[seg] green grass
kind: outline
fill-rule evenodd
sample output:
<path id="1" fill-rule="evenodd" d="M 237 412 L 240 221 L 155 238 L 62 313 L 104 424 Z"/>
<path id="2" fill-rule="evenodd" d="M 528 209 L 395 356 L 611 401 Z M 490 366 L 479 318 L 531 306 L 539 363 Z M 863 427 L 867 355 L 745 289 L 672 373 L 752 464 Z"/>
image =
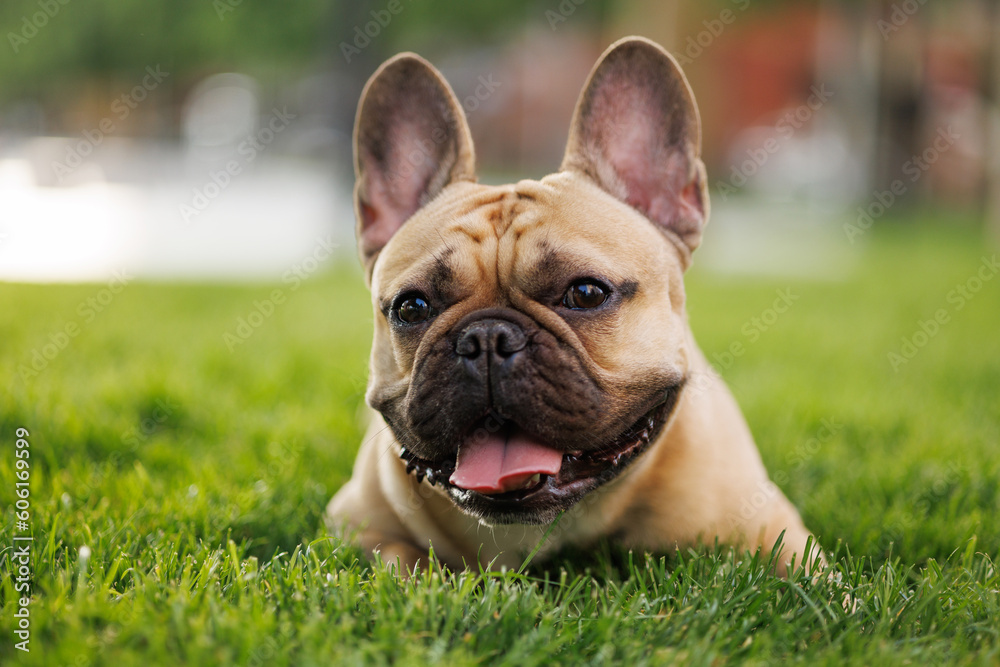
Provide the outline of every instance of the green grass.
<path id="1" fill-rule="evenodd" d="M 131 284 L 89 323 L 78 308 L 103 287 L 0 285 L 0 481 L 0 573 L 0 662 L 7 664 L 500 664 L 696 664 L 801 662 L 808 664 L 996 664 L 1000 658 L 1000 578 L 994 566 L 1000 552 L 1000 277 L 996 277 L 958 311 L 948 292 L 971 277 L 990 250 L 971 231 L 881 224 L 868 233 L 855 270 L 841 282 L 719 277 L 694 270 L 689 281 L 689 310 L 699 342 L 711 359 L 739 341 L 745 353 L 718 368 L 731 384 L 756 435 L 765 461 L 832 557 L 839 578 L 776 580 L 760 560 L 721 548 L 657 556 L 629 554 L 606 544 L 515 573 L 433 573 L 403 582 L 367 565 L 359 550 L 326 537 L 322 522 L 324 503 L 347 478 L 359 440 L 370 326 L 367 296 L 356 273 L 344 269 L 291 290 L 288 285 L 239 287 Z M 20 426 L 30 431 L 32 560 L 31 653 L 14 650 L 14 433 Z M 247 341 L 230 352 L 223 338 L 277 287 L 287 298 Z M 942 307 L 951 318 L 897 373 L 886 357 Z M 81 329 L 36 377 L 21 378 L 34 353 L 72 321 Z M 786 287 L 799 297 L 754 343 L 745 332 Z"/>

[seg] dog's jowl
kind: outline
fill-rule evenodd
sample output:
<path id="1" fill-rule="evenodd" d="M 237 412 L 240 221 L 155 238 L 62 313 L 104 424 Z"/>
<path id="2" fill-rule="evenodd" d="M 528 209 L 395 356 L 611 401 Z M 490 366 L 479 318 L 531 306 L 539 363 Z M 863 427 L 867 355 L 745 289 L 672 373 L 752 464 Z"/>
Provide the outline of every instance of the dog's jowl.
<path id="1" fill-rule="evenodd" d="M 498 186 L 477 185 L 473 143 L 462 109 L 450 87 L 431 65 L 413 54 L 401 54 L 384 63 L 367 84 L 358 111 L 355 134 L 357 237 L 372 294 L 374 327 L 367 400 L 374 412 L 351 478 L 328 505 L 329 527 L 353 535 L 388 563 L 410 569 L 427 560 L 429 548 L 451 567 L 518 565 L 559 518 L 540 554 L 610 536 L 636 549 L 665 550 L 717 540 L 769 552 L 784 530 L 777 570 L 821 556 L 805 553 L 808 533 L 795 509 L 768 478 L 739 407 L 694 342 L 685 311 L 684 275 L 708 217 L 705 168 L 700 158 L 700 121 L 690 88 L 676 61 L 654 42 L 630 37 L 611 46 L 596 64 L 578 100 L 561 169 L 545 178 Z"/>

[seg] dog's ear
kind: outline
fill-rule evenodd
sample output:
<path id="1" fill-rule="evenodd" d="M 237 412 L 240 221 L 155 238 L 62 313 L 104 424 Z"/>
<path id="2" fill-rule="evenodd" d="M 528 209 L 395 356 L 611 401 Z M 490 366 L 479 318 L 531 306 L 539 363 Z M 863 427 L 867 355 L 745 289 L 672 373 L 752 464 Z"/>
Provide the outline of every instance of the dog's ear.
<path id="1" fill-rule="evenodd" d="M 629 37 L 614 43 L 597 62 L 578 100 L 561 169 L 583 172 L 611 194 L 634 207 L 667 232 L 675 235 L 685 256 L 699 245 L 708 210 L 705 169 L 700 157 L 700 121 L 693 94 L 677 62 L 657 44 L 643 38 Z"/>
<path id="2" fill-rule="evenodd" d="M 370 78 L 362 94 L 355 123 L 354 146 L 356 184 L 354 193 L 359 249 L 363 264 L 369 272 L 378 253 L 406 220 L 450 183 L 461 180 L 475 181 L 475 161 L 472 140 L 465 116 L 450 86 L 433 66 L 415 54 L 404 53 L 387 60 Z"/>

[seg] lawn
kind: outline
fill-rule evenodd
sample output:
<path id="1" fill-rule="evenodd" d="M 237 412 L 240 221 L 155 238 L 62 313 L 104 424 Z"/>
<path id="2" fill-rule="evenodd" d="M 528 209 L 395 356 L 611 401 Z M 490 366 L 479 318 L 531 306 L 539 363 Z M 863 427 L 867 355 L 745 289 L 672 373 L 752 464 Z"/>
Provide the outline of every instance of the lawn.
<path id="1" fill-rule="evenodd" d="M 722 548 L 652 556 L 603 545 L 513 573 L 431 573 L 403 582 L 369 566 L 359 551 L 325 536 L 321 512 L 332 493 L 347 479 L 359 441 L 371 315 L 359 273 L 344 268 L 302 284 L 239 286 L 151 284 L 56 286 L 0 285 L 0 505 L 1 509 L 0 663 L 41 665 L 216 664 L 640 664 L 645 663 L 996 664 L 1000 659 L 1000 446 L 1000 280 L 988 263 L 996 252 L 965 226 L 883 223 L 850 250 L 861 259 L 843 280 L 729 277 L 694 269 L 688 280 L 691 321 L 702 347 L 730 383 L 747 416 L 769 469 L 828 551 L 839 577 L 775 579 L 759 559 Z M 16 650 L 19 598 L 14 537 L 31 534 L 30 653 Z M 28 431 L 30 490 L 27 531 L 16 528 L 16 431 Z M 769 312 L 779 290 L 791 290 L 793 305 L 777 317 Z"/>

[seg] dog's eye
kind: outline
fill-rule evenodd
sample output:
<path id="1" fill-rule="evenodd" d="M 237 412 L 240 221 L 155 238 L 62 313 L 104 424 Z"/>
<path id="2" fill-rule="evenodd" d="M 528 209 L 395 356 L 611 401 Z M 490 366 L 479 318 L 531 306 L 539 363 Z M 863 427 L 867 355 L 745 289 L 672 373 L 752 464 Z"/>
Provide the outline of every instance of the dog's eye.
<path id="1" fill-rule="evenodd" d="M 595 308 L 603 304 L 609 296 L 609 292 L 607 288 L 598 282 L 591 280 L 583 280 L 572 284 L 565 294 L 563 301 L 564 306 L 571 309 L 590 309 Z"/>
<path id="2" fill-rule="evenodd" d="M 431 315 L 431 310 L 430 306 L 424 297 L 418 294 L 411 294 L 398 301 L 394 309 L 397 319 L 406 324 L 417 324 L 425 321 L 429 319 Z"/>

